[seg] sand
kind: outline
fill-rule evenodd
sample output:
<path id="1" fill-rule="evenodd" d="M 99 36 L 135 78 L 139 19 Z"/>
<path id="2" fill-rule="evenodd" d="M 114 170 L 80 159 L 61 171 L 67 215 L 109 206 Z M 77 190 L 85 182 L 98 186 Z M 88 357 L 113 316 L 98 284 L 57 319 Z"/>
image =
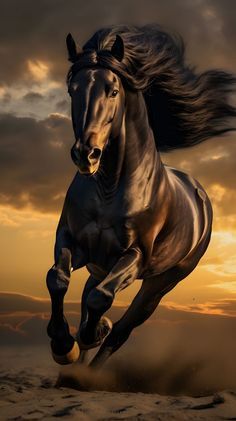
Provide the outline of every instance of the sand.
<path id="1" fill-rule="evenodd" d="M 83 369 L 78 364 L 62 370 L 51 360 L 48 347 L 31 347 L 7 348 L 3 347 L 1 357 L 1 383 L 0 420 L 53 420 L 57 418 L 68 420 L 147 420 L 236 420 L 236 391 L 230 390 L 217 392 L 207 396 L 192 397 L 188 396 L 166 396 L 154 393 L 129 393 L 110 391 L 96 390 L 96 386 L 100 388 L 104 387 L 112 390 L 112 376 L 105 370 L 97 377 L 92 379 L 89 372 L 83 374 L 80 380 L 82 388 L 87 387 L 93 390 L 78 390 L 63 386 L 59 387 L 58 383 L 67 385 L 71 373 L 83 373 Z M 58 374 L 61 370 L 60 382 L 58 382 Z"/>

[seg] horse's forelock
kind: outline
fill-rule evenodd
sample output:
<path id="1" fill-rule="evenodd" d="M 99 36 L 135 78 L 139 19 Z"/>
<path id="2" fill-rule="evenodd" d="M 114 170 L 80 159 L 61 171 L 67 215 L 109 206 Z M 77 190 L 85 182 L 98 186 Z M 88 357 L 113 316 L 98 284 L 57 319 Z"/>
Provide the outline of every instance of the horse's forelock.
<path id="1" fill-rule="evenodd" d="M 73 77 L 77 74 L 79 70 L 86 68 L 103 68 L 111 70 L 114 73 L 118 75 L 126 86 L 132 89 L 135 89 L 135 85 L 133 76 L 129 72 L 124 63 L 121 62 L 115 58 L 109 50 L 103 50 L 87 49 L 82 53 L 78 55 L 78 59 L 71 67 L 68 73 L 67 80 L 68 85 Z"/>

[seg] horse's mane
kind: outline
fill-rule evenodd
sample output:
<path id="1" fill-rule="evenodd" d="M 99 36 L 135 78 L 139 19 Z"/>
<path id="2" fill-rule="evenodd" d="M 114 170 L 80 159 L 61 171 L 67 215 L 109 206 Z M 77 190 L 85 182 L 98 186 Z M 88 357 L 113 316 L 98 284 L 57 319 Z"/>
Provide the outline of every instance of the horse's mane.
<path id="1" fill-rule="evenodd" d="M 68 75 L 68 81 L 75 70 L 77 66 L 99 63 L 104 66 L 116 70 L 128 89 L 141 90 L 145 99 L 150 122 L 158 149 L 163 151 L 195 145 L 211 137 L 220 135 L 234 129 L 230 125 L 230 119 L 236 116 L 236 108 L 229 104 L 229 96 L 233 91 L 236 78 L 229 73 L 219 70 L 210 70 L 199 74 L 185 63 L 183 39 L 179 36 L 165 32 L 156 23 L 140 27 L 123 25 L 119 26 L 110 26 L 99 30 L 83 45 L 83 53 L 78 55 L 78 62 L 73 65 Z M 125 48 L 124 59 L 120 62 L 111 56 L 110 51 L 117 34 L 122 37 Z"/>

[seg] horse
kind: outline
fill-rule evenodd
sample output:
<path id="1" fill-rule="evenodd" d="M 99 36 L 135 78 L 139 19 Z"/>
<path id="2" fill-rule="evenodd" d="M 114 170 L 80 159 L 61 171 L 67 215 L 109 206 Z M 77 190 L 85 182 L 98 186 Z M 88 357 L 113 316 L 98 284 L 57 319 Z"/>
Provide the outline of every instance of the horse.
<path id="1" fill-rule="evenodd" d="M 77 168 L 77 172 L 67 192 L 56 233 L 54 265 L 48 271 L 46 281 L 51 300 L 51 317 L 47 328 L 53 359 L 60 364 L 68 364 L 77 361 L 84 362 L 89 349 L 100 347 L 88 366 L 95 368 L 101 368 L 106 360 L 125 343 L 134 328 L 145 322 L 153 313 L 163 297 L 192 272 L 207 249 L 211 235 L 213 214 L 210 200 L 201 184 L 191 176 L 162 162 L 160 153 L 178 148 L 191 147 L 212 137 L 221 135 L 234 129 L 229 123 L 236 114 L 236 110 L 229 102 L 229 95 L 233 90 L 236 78 L 226 71 L 211 70 L 198 74 L 185 63 L 184 44 L 181 37 L 165 31 L 156 24 L 141 26 L 116 25 L 98 30 L 80 49 L 70 33 L 65 39 L 71 64 L 67 77 L 67 84 L 72 106 L 72 121 L 75 140 L 71 150 L 71 157 Z M 75 337 L 70 334 L 69 325 L 64 315 L 63 301 L 69 285 L 71 272 L 86 266 L 90 275 L 82 292 L 80 325 Z M 104 315 L 111 306 L 117 293 L 132 284 L 137 279 L 141 280 L 140 289 L 121 318 L 114 324 Z"/>

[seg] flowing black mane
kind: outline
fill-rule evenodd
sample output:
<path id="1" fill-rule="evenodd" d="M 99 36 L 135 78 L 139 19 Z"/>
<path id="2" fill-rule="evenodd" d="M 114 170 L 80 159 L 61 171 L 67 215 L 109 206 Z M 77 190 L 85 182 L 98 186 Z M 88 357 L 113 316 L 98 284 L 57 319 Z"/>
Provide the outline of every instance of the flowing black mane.
<path id="1" fill-rule="evenodd" d="M 192 146 L 214 136 L 218 136 L 235 129 L 230 126 L 230 119 L 236 116 L 236 108 L 229 104 L 229 95 L 233 92 L 236 78 L 229 73 L 219 70 L 211 70 L 198 74 L 185 63 L 183 39 L 179 36 L 165 32 L 157 25 L 152 24 L 140 27 L 123 25 L 119 26 L 111 26 L 98 31 L 83 45 L 83 52 L 78 55 L 77 60 L 72 66 L 68 74 L 68 83 L 74 74 L 82 67 L 102 66 L 111 69 L 121 77 L 127 89 L 141 90 L 144 96 L 151 126 L 153 131 L 157 146 L 160 151 L 165 151 L 177 148 Z M 113 57 L 110 50 L 117 35 L 121 35 L 124 43 L 125 53 L 122 62 Z"/>

